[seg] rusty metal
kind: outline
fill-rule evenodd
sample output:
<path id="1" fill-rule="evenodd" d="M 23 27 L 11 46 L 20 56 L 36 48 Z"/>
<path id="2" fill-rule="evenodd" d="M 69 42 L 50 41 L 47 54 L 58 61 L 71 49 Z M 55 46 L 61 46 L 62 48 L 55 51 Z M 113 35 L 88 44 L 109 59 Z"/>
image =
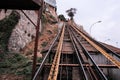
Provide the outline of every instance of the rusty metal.
<path id="1" fill-rule="evenodd" d="M 113 63 L 119 68 L 120 68 L 120 62 L 119 61 L 115 59 L 104 50 L 99 46 L 96 44 L 82 33 L 76 28 L 78 27 L 74 28 L 76 27 L 72 27 L 85 39 L 94 47 L 99 51 L 102 53 L 100 54 L 102 54 L 109 60 Z"/>
<path id="2" fill-rule="evenodd" d="M 38 39 L 39 35 L 38 37 L 39 29 L 40 19 L 40 15 L 39 14 L 41 10 L 41 8 L 38 13 L 38 18 L 36 30 L 36 35 L 35 42 L 34 51 L 33 62 L 32 75 L 32 79 L 34 75 L 36 70 L 36 65 L 37 55 L 38 43 Z"/>
<path id="3" fill-rule="evenodd" d="M 96 69 L 96 71 L 99 75 L 101 79 L 102 80 L 107 80 L 106 76 L 104 74 L 101 70 L 97 65 L 95 62 L 86 49 L 81 43 L 78 37 L 76 37 L 76 38 L 79 43 L 81 47 L 82 52 L 83 51 L 87 58 L 89 58 L 95 67 Z M 90 68 L 92 75 L 93 73 L 94 79 L 98 80 L 97 79 L 95 75 L 91 69 Z M 75 31 L 73 34 L 75 35 Z"/>
<path id="4" fill-rule="evenodd" d="M 105 64 L 98 64 L 97 63 L 98 67 L 103 68 L 117 68 L 117 66 L 108 64 L 107 65 Z M 64 66 L 71 67 L 79 67 L 81 65 L 77 64 L 59 64 L 59 66 L 61 66 L 66 67 Z M 90 67 L 88 66 L 94 67 L 94 65 L 84 64 L 83 63 L 83 67 Z M 47 66 L 51 66 L 53 64 L 51 64 L 46 63 L 46 64 L 43 65 Z M 37 66 L 41 65 L 41 63 L 37 63 Z"/>
<path id="5" fill-rule="evenodd" d="M 77 39 L 75 40 L 77 40 L 79 45 L 81 46 L 81 50 L 83 51 L 85 56 L 90 59 L 93 64 L 94 65 L 96 69 L 95 68 L 96 72 L 97 73 L 98 73 L 101 79 L 102 80 L 107 80 L 106 76 L 105 76 L 101 70 L 97 65 L 88 52 L 85 48 L 81 43 L 78 37 L 74 37 Z M 71 31 L 73 34 L 75 36 L 75 34 L 76 29 L 74 27 L 70 27 Z M 95 80 L 99 79 L 98 78 L 97 79 L 95 75 L 94 77 L 94 73 L 92 72 L 93 75 Z M 77 35 L 78 33 L 79 32 L 76 33 Z M 73 29 L 74 29 L 74 30 L 73 31 Z"/>
<path id="6" fill-rule="evenodd" d="M 52 64 L 48 78 L 48 80 L 57 80 L 57 78 L 59 66 L 60 59 L 62 47 L 64 35 L 65 27 L 65 26 L 64 24 L 61 36 L 58 44 L 56 53 Z"/>
<path id="7" fill-rule="evenodd" d="M 75 39 L 75 34 L 72 34 L 72 38 L 74 35 L 74 39 L 71 40 L 75 43 L 77 44 L 73 44 L 76 49 L 71 51 L 69 53 L 69 49 L 71 48 L 69 47 L 73 47 L 73 46 L 65 46 L 63 50 L 60 49 L 63 49 L 59 46 L 61 46 L 63 42 L 60 42 L 58 48 L 61 48 L 54 50 L 56 51 L 58 50 L 57 55 L 55 55 L 55 60 L 54 58 L 53 64 L 45 64 L 45 59 L 46 61 L 47 57 L 49 54 L 47 54 L 40 66 L 37 72 L 36 73 L 38 76 L 38 72 L 42 71 L 42 70 L 44 66 L 48 66 L 48 67 L 52 66 L 50 72 L 50 74 L 48 78 L 48 80 L 57 80 L 57 76 L 59 72 L 59 66 L 61 67 L 65 67 L 67 71 L 67 80 L 68 78 L 68 68 L 71 67 L 81 67 L 82 65 L 82 69 L 84 73 L 84 74 L 86 73 L 86 69 L 88 70 L 89 74 L 90 75 L 92 80 L 106 80 L 108 79 L 104 78 L 104 74 L 101 72 L 100 68 L 120 68 L 120 62 L 116 60 L 106 52 L 108 51 L 113 54 L 119 58 L 120 58 L 120 55 L 117 54 L 103 46 L 105 48 L 101 48 L 101 46 L 100 44 L 91 38 L 89 38 L 91 37 L 84 34 L 86 33 L 80 32 L 77 28 L 76 30 L 74 26 L 74 29 L 86 40 L 88 41 L 81 43 L 81 46 L 83 46 L 82 49 L 80 48 L 78 48 L 79 45 L 77 41 L 80 41 L 76 38 Z M 33 61 L 32 76 L 33 80 L 37 80 L 33 78 L 35 74 L 37 64 L 36 66 L 36 62 L 37 56 L 38 40 L 39 36 L 38 37 L 40 26 L 40 22 L 42 14 L 43 6 L 44 8 L 43 1 L 44 0 L 16 0 L 4 0 L 0 1 L 0 8 L 9 9 L 22 9 L 21 11 L 36 28 L 36 36 L 35 41 L 34 54 Z M 91 45 L 96 48 L 96 51 L 98 51 L 102 53 L 106 58 L 115 64 L 116 65 L 96 64 L 95 62 L 90 55 L 90 53 L 89 53 L 91 50 L 90 51 L 86 50 L 87 48 L 83 43 L 85 44 L 87 42 L 91 43 L 88 45 Z M 62 52 L 62 56 L 65 55 L 71 55 L 75 54 L 75 50 L 76 50 L 77 57 L 79 61 L 80 64 L 75 63 L 73 64 L 67 63 L 67 56 L 65 57 L 66 59 L 66 64 L 59 63 L 60 61 L 60 56 Z M 38 14 L 37 25 L 30 19 L 28 15 L 27 16 L 23 10 L 23 9 L 32 10 L 38 10 L 39 8 Z M 100 74 L 102 78 L 98 79 L 100 78 L 95 74 L 96 68 L 99 74 Z M 63 38 L 59 40 L 61 41 L 68 42 L 70 42 L 70 39 L 66 39 L 62 40 Z M 82 79 L 87 80 L 88 76 L 88 75 L 84 75 L 86 76 Z M 48 53 L 51 51 L 52 47 L 50 47 L 48 51 Z M 88 60 L 88 58 L 91 62 L 90 64 Z M 83 63 L 81 60 L 82 57 L 83 59 Z M 87 57 L 85 60 L 85 56 L 87 55 Z M 52 78 L 49 78 L 51 75 L 52 75 Z M 94 52 L 95 54 L 95 50 L 93 50 Z M 63 35 L 65 34 L 63 33 L 62 33 Z M 80 36 L 76 36 L 77 37 L 79 37 Z M 81 51 L 83 49 L 82 53 Z M 70 31 L 69 33 L 71 33 Z M 62 62 L 64 62 L 63 60 Z M 54 63 L 55 61 L 55 65 Z M 80 56 L 81 54 L 81 57 Z"/>
<path id="8" fill-rule="evenodd" d="M 116 53 L 110 49 L 106 46 L 105 46 L 101 43 L 94 40 L 94 42 L 95 42 L 104 49 L 107 51 L 105 52 L 109 52 L 114 55 L 120 59 L 120 54 Z"/>
<path id="9" fill-rule="evenodd" d="M 80 57 L 79 54 L 78 50 L 76 44 L 77 46 L 77 40 L 76 42 L 74 35 L 73 37 L 73 33 L 72 35 L 70 29 L 68 29 L 68 30 L 70 37 L 72 43 L 75 50 L 78 61 L 79 61 L 80 67 L 82 71 L 83 75 L 83 79 L 88 80 L 88 78 L 84 68 Z"/>
<path id="10" fill-rule="evenodd" d="M 86 68 L 88 72 L 90 75 L 90 79 L 93 80 L 94 80 L 91 73 L 89 68 L 88 68 L 86 64 Z"/>
<path id="11" fill-rule="evenodd" d="M 38 42 L 39 36 L 40 22 L 42 18 L 42 14 L 43 10 L 44 1 L 42 0 L 42 7 L 39 9 L 38 14 L 37 24 L 36 29 L 36 35 L 34 49 L 34 54 L 33 61 L 32 74 L 32 79 L 34 77 L 36 69 L 36 64 L 37 56 Z"/>
<path id="12" fill-rule="evenodd" d="M 90 72 L 90 73 L 93 77 L 91 78 L 95 78 L 92 80 L 98 80 L 98 78 L 93 70 L 93 68 L 89 65 L 88 64 L 88 68 Z"/>
<path id="13" fill-rule="evenodd" d="M 39 73 L 41 73 L 42 70 L 45 64 L 45 62 L 49 55 L 51 51 L 51 50 L 53 47 L 58 38 L 60 34 L 60 30 L 59 32 L 53 41 L 50 47 L 49 48 L 49 49 L 44 58 L 38 69 L 35 74 L 32 80 L 36 80 L 37 77 Z M 49 65 L 50 66 L 53 64 Z M 38 64 L 37 63 L 37 65 L 38 65 Z"/>
<path id="14" fill-rule="evenodd" d="M 109 68 L 117 68 L 117 66 L 115 65 L 107 64 L 96 64 L 95 60 L 92 58 L 92 54 L 88 52 L 90 52 L 90 50 L 86 50 L 86 46 L 85 44 L 89 44 L 87 46 L 92 45 L 87 42 L 84 38 L 80 36 L 78 32 L 76 32 L 73 28 L 66 25 L 64 37 L 63 41 L 63 45 L 62 42 L 60 45 L 64 46 L 61 51 L 59 44 L 57 48 L 57 44 L 61 41 L 60 37 L 56 42 L 54 46 L 51 50 L 51 54 L 52 57 L 48 57 L 46 63 L 43 65 L 44 69 L 40 71 L 45 73 L 41 73 L 39 77 L 43 80 L 57 80 L 57 79 L 61 80 L 65 80 L 70 79 L 75 80 L 76 76 L 78 79 L 87 80 L 108 80 L 106 76 L 100 68 L 108 69 Z M 69 50 L 68 47 L 71 47 L 72 51 L 73 49 L 72 53 L 69 54 Z M 59 55 L 55 53 L 57 51 L 60 53 Z M 99 50 L 97 50 L 94 52 L 94 56 L 96 54 L 95 52 Z M 58 50 L 58 47 L 60 50 L 59 51 Z M 36 64 L 38 65 L 36 66 L 40 65 L 40 64 Z M 53 52 L 52 50 L 54 50 L 54 52 Z M 49 61 L 50 58 L 51 61 Z M 71 43 L 74 42 L 73 44 Z M 61 59 L 60 57 L 61 54 Z M 50 71 L 49 73 L 47 72 Z M 69 42 L 69 46 L 68 44 Z M 90 46 L 92 47 L 94 46 Z M 66 53 L 65 51 L 66 49 Z M 41 66 L 42 64 L 41 62 Z M 80 72 L 80 76 L 79 74 Z M 72 78 L 71 76 L 72 74 Z M 61 32 L 62 34 L 62 31 Z M 73 45 L 70 45 L 71 44 Z M 52 61 L 51 59 L 52 58 Z"/>

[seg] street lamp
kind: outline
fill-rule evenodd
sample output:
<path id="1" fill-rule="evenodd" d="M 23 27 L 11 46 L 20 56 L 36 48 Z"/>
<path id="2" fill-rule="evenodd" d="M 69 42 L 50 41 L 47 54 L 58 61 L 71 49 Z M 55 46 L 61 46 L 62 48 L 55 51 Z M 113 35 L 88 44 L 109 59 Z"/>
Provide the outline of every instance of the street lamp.
<path id="1" fill-rule="evenodd" d="M 91 34 L 91 30 L 93 26 L 97 23 L 101 23 L 103 21 L 98 21 L 94 23 L 90 26 L 90 36 Z"/>

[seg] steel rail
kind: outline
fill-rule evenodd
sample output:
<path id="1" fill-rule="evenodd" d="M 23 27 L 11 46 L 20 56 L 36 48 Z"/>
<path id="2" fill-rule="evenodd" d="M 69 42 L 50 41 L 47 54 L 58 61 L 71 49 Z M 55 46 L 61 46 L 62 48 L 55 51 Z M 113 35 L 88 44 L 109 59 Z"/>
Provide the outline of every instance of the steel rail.
<path id="1" fill-rule="evenodd" d="M 67 79 L 68 80 L 69 76 L 68 78 L 68 67 L 66 65 L 66 67 Z M 68 65 L 67 60 L 67 53 L 65 57 L 66 58 L 66 62 Z"/>
<path id="2" fill-rule="evenodd" d="M 108 51 L 120 59 L 120 55 L 116 53 L 107 47 L 105 46 L 101 43 L 94 40 L 93 41 L 104 49 L 106 50 L 106 53 Z"/>
<path id="3" fill-rule="evenodd" d="M 89 66 L 85 68 L 89 68 L 90 74 L 89 72 L 90 77 L 92 74 L 92 78 L 95 78 L 92 80 L 98 80 L 97 75 L 96 77 L 95 73 L 89 63 L 87 65 Z M 75 37 L 78 42 L 80 42 L 78 39 L 78 37 Z M 76 34 L 72 31 L 70 32 L 73 32 L 74 36 Z M 84 53 L 83 50 L 81 51 Z M 81 54 L 81 53 L 80 52 L 80 54 Z M 84 54 L 84 55 L 85 55 L 86 54 Z"/>
<path id="4" fill-rule="evenodd" d="M 85 54 L 91 61 L 95 67 L 101 79 L 102 80 L 108 80 L 101 70 L 95 62 L 90 55 L 91 54 L 87 51 L 78 38 L 77 36 L 76 39 L 79 43 L 82 48 L 82 49 Z M 76 34 L 74 33 L 73 33 L 74 35 Z M 71 28 L 72 28 L 72 27 L 71 26 Z"/>
<path id="5" fill-rule="evenodd" d="M 79 31 L 77 27 L 73 26 L 75 27 L 72 26 L 74 29 L 75 30 L 87 41 L 95 48 L 100 52 L 102 53 L 100 54 L 102 54 L 109 60 L 114 64 L 120 69 L 120 62 L 112 57 L 112 56 L 107 53 L 104 49 L 99 46 L 94 42 L 91 40 L 81 32 Z"/>
<path id="6" fill-rule="evenodd" d="M 79 56 L 79 54 L 77 48 L 75 44 L 75 38 L 73 38 L 73 36 L 70 32 L 69 30 L 68 30 L 72 44 L 74 49 L 76 53 L 76 55 L 78 59 L 80 66 L 81 69 L 83 73 L 84 80 L 89 80 L 86 73 L 81 60 Z"/>
<path id="7" fill-rule="evenodd" d="M 94 78 L 92 76 L 90 69 L 88 68 L 90 65 L 87 66 L 86 64 L 86 68 L 90 76 L 90 80 L 94 80 Z"/>
<path id="8" fill-rule="evenodd" d="M 57 80 L 57 77 L 59 69 L 59 65 L 61 53 L 63 41 L 65 28 L 65 25 L 63 25 L 62 31 L 58 45 L 56 53 L 52 64 L 48 78 L 48 80 Z"/>
<path id="9" fill-rule="evenodd" d="M 90 65 L 88 66 L 90 70 L 90 74 L 92 74 L 95 79 L 95 80 L 99 80 L 98 79 L 95 73 Z"/>
<path id="10" fill-rule="evenodd" d="M 44 66 L 45 62 L 49 55 L 55 43 L 59 37 L 61 30 L 60 30 L 54 39 L 50 47 L 43 60 L 42 61 L 42 62 L 39 67 L 34 76 L 32 80 L 36 80 L 37 77 L 39 73 L 41 73 L 42 70 Z"/>
<path id="11" fill-rule="evenodd" d="M 92 75 L 95 80 L 99 80 L 98 79 L 94 71 L 93 70 L 93 69 L 89 64 L 88 67 L 90 71 L 90 75 Z M 86 66 L 86 68 L 87 68 L 87 67 Z"/>
<path id="12" fill-rule="evenodd" d="M 59 63 L 60 69 L 60 76 L 59 80 L 62 80 L 61 76 L 62 78 L 62 69 L 63 71 L 62 66 L 61 67 Z M 60 63 L 64 62 L 63 61 L 63 54 L 61 54 L 61 59 Z"/>
<path id="13" fill-rule="evenodd" d="M 85 55 L 83 54 L 85 53 L 82 53 L 80 48 L 79 45 L 78 46 L 76 42 L 76 47 L 78 51 L 78 53 L 81 53 L 79 54 L 78 54 L 80 58 L 82 63 L 88 63 L 88 61 Z M 79 36 L 75 36 L 75 34 L 73 34 L 74 38 L 77 37 Z M 69 32 L 73 33 L 73 32 L 70 28 L 71 31 Z"/>
<path id="14" fill-rule="evenodd" d="M 108 51 L 117 57 L 120 58 L 120 55 L 113 51 L 107 47 L 105 46 L 101 43 L 95 40 L 88 35 L 87 35 L 79 29 L 79 28 L 76 24 L 76 28 L 82 33 L 86 36 L 91 40 L 93 41 L 98 45 L 105 50 L 106 50 L 106 53 Z M 74 24 L 73 26 L 75 26 Z"/>

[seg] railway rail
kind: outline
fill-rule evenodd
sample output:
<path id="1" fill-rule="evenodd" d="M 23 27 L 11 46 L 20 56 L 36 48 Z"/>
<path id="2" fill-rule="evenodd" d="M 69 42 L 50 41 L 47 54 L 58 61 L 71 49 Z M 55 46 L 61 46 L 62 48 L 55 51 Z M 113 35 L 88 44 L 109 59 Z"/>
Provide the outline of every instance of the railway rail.
<path id="1" fill-rule="evenodd" d="M 109 80 L 109 78 L 104 70 L 110 70 L 107 68 L 115 68 L 119 70 L 120 66 L 120 55 L 119 55 L 106 47 L 100 43 L 96 41 L 89 36 L 83 32 L 77 27 L 73 25 L 67 24 L 69 23 L 64 23 L 63 27 L 61 29 L 56 37 L 52 42 L 50 45 L 49 49 L 47 51 L 45 56 L 37 71 L 32 80 Z M 103 65 L 103 62 L 102 62 L 100 63 L 98 59 L 98 62 L 92 54 L 94 53 L 96 55 L 100 54 L 106 61 L 109 61 L 109 63 L 105 64 L 102 66 L 99 65 L 102 63 Z M 90 48 L 94 49 L 93 50 L 92 52 L 88 49 Z M 111 56 L 114 55 L 115 57 Z M 116 58 L 117 56 L 117 60 Z M 89 45 L 89 48 L 88 47 Z M 107 66 L 104 66 L 105 65 Z"/>

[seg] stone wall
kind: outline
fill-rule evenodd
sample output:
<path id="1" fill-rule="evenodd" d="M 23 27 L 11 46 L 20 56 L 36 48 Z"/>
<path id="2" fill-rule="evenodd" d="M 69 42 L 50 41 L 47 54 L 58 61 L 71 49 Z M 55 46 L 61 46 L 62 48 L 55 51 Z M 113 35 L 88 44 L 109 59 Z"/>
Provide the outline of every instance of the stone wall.
<path id="1" fill-rule="evenodd" d="M 1 21 L 4 17 L 5 19 L 5 12 L 6 11 L 2 10 L 0 12 L 0 19 Z"/>
<path id="2" fill-rule="evenodd" d="M 19 52 L 20 51 L 35 38 L 35 32 L 36 34 L 35 27 L 25 16 L 20 10 L 17 10 L 17 13 L 18 11 L 20 15 L 20 19 L 18 23 L 13 30 L 9 39 L 8 46 L 8 50 L 11 51 Z M 55 8 L 51 6 L 48 4 L 45 5 L 46 7 L 45 6 L 46 10 L 45 8 L 46 13 L 44 14 L 50 14 L 45 17 L 53 17 L 49 19 L 51 20 L 50 23 L 52 20 L 57 22 L 57 15 L 55 11 Z M 24 11 L 30 18 L 36 25 L 37 23 L 37 16 L 38 12 L 36 11 L 28 11 L 24 10 Z M 5 10 L 1 10 L 0 13 L 0 19 L 2 19 L 8 16 L 12 11 L 13 10 L 7 10 L 7 13 Z"/>
<path id="3" fill-rule="evenodd" d="M 17 25 L 13 30 L 10 38 L 9 41 L 8 47 L 9 51 L 18 51 L 22 50 L 25 46 L 27 44 L 31 41 L 32 41 L 32 40 L 35 36 L 35 28 L 31 23 L 24 15 L 21 11 L 18 10 L 18 12 L 19 12 L 21 16 L 20 17 L 19 23 Z M 31 19 L 36 25 L 37 22 L 37 15 L 35 11 L 24 11 Z"/>

